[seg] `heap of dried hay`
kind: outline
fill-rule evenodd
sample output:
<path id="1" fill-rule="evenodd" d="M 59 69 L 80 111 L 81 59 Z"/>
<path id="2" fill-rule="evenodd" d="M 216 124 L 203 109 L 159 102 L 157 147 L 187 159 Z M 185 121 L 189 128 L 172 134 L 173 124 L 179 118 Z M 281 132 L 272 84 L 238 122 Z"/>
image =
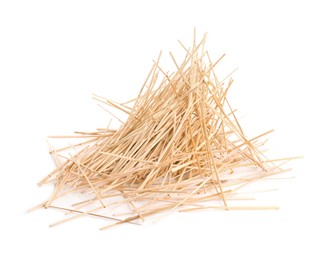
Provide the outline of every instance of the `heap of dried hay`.
<path id="1" fill-rule="evenodd" d="M 223 57 L 213 64 L 204 46 L 205 38 L 199 43 L 194 42 L 191 49 L 184 48 L 187 54 L 182 64 L 177 64 L 173 57 L 177 70 L 171 74 L 164 73 L 159 66 L 159 59 L 153 66 L 136 100 L 122 104 L 98 97 L 99 101 L 128 114 L 128 119 L 118 130 L 100 129 L 91 133 L 80 133 L 79 137 L 88 138 L 86 142 L 56 150 L 51 150 L 58 167 L 38 184 L 55 183 L 55 189 L 49 200 L 40 206 L 65 210 L 75 215 L 55 224 L 85 215 L 96 216 L 111 220 L 111 224 L 101 229 L 126 222 L 136 223 L 148 216 L 162 212 L 169 212 L 175 210 L 186 211 L 211 208 L 218 209 L 270 209 L 275 207 L 229 206 L 229 200 L 243 200 L 235 193 L 241 187 L 255 180 L 285 171 L 265 157 L 261 151 L 262 142 L 259 140 L 270 131 L 250 139 L 246 137 L 227 99 L 227 94 L 232 82 L 231 76 L 221 82 L 214 73 L 214 67 Z M 55 206 L 55 200 L 77 191 L 86 194 L 86 198 L 66 207 Z M 234 171 L 240 167 L 248 170 L 240 174 Z M 75 155 L 68 156 L 67 149 L 74 149 Z M 163 74 L 163 78 L 160 82 L 157 77 Z"/>

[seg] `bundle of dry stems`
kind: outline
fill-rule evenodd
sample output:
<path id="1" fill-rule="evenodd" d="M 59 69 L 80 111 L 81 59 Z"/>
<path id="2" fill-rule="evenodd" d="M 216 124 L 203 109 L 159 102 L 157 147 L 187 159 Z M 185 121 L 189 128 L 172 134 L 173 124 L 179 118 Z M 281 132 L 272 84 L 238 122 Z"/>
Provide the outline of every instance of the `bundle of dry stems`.
<path id="1" fill-rule="evenodd" d="M 205 36 L 199 44 L 194 40 L 192 48 L 187 49 L 181 44 L 187 54 L 181 65 L 170 55 L 177 69 L 173 74 L 165 73 L 159 66 L 160 55 L 154 64 L 137 98 L 125 103 L 119 103 L 96 96 L 97 100 L 128 115 L 127 121 L 117 130 L 106 128 L 91 132 L 78 132 L 73 138 L 87 138 L 83 142 L 56 150 L 52 148 L 51 153 L 57 165 L 56 169 L 39 182 L 39 185 L 54 183 L 56 188 L 50 198 L 39 206 L 47 208 L 54 208 L 66 211 L 70 216 L 54 225 L 82 216 L 91 216 L 100 217 L 111 221 L 104 229 L 122 223 L 139 224 L 148 216 L 163 212 L 200 210 L 205 209 L 271 209 L 276 207 L 240 206 L 229 206 L 230 200 L 247 200 L 239 195 L 237 190 L 254 181 L 286 171 L 279 166 L 293 158 L 268 160 L 262 152 L 263 137 L 272 131 L 267 132 L 250 139 L 246 137 L 227 99 L 227 93 L 233 81 L 230 76 L 220 81 L 214 73 L 214 68 L 224 56 L 213 63 L 205 49 Z M 70 195 L 79 193 L 85 196 L 75 196 L 78 201 L 68 206 L 56 206 L 56 202 Z"/>

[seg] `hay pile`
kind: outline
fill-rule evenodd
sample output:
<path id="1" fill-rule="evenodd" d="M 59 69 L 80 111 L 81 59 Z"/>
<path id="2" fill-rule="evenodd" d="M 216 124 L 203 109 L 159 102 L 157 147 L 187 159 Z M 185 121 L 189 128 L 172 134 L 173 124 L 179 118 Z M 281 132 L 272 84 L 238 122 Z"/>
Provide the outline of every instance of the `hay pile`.
<path id="1" fill-rule="evenodd" d="M 241 200 L 236 191 L 243 186 L 255 180 L 285 171 L 264 156 L 260 149 L 263 143 L 260 138 L 270 131 L 250 139 L 246 137 L 227 99 L 227 94 L 232 82 L 231 76 L 221 82 L 214 73 L 214 67 L 223 57 L 213 64 L 204 48 L 205 38 L 199 43 L 194 42 L 191 49 L 184 48 L 187 54 L 183 62 L 179 64 L 174 60 L 177 70 L 171 74 L 165 73 L 159 66 L 159 58 L 152 68 L 136 100 L 122 104 L 99 97 L 95 97 L 100 101 L 127 114 L 129 119 L 117 130 L 108 129 L 99 129 L 95 132 L 86 133 L 80 132 L 78 136 L 88 140 L 78 144 L 51 151 L 58 167 L 38 184 L 55 183 L 55 189 L 49 200 L 41 205 L 47 208 L 57 208 L 73 214 L 68 218 L 55 224 L 86 215 L 101 217 L 112 221 L 104 229 L 114 225 L 128 222 L 137 224 L 148 216 L 162 212 L 199 210 L 208 208 L 217 209 L 270 209 L 270 207 L 229 206 L 230 200 Z M 77 195 L 77 201 L 68 206 L 55 206 L 58 200 L 76 192 L 84 193 L 84 199 Z M 247 169 L 241 172 L 237 169 Z"/>

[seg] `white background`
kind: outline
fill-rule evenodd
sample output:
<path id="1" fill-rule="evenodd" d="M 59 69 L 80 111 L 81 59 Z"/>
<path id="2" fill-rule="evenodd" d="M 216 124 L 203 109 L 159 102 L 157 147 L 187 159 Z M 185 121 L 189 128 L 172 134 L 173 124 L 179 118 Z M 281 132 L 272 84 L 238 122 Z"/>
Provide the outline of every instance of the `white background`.
<path id="1" fill-rule="evenodd" d="M 332 86 L 333 50 L 332 29 L 333 19 L 330 1 L 91 1 L 13 1 L 0 1 L 0 82 L 1 144 L 0 193 L 1 211 L 0 232 L 1 242 L 0 259 L 239 259 L 332 259 L 332 194 Z M 267 145 L 270 155 L 279 157 L 303 155 L 304 159 L 290 163 L 293 179 L 271 183 L 263 188 L 280 188 L 272 197 L 272 201 L 282 207 L 279 211 L 253 212 L 203 212 L 196 214 L 173 214 L 152 225 L 137 226 L 125 225 L 103 232 L 98 229 L 104 223 L 94 219 L 84 218 L 50 229 L 49 224 L 62 218 L 63 214 L 46 209 L 27 214 L 26 210 L 47 198 L 52 187 L 38 188 L 36 183 L 53 169 L 53 164 L 47 153 L 46 135 L 68 134 L 76 130 L 93 130 L 107 125 L 109 116 L 99 108 L 91 98 L 93 93 L 121 101 L 135 97 L 159 51 L 164 50 L 165 65 L 170 66 L 168 51 L 172 51 L 181 60 L 182 54 L 178 39 L 187 45 L 191 44 L 194 26 L 199 36 L 208 31 L 208 47 L 215 58 L 226 52 L 226 59 L 218 66 L 218 74 L 226 74 L 234 68 L 240 67 L 234 76 L 235 84 L 230 94 L 231 103 L 238 108 L 245 129 L 251 136 L 275 128 Z"/>

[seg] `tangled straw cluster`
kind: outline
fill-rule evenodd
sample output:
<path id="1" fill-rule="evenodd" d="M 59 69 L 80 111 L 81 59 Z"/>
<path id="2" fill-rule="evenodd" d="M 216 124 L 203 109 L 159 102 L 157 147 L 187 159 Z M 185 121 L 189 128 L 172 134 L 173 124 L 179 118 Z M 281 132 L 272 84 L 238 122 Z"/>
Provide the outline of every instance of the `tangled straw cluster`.
<path id="1" fill-rule="evenodd" d="M 122 104 L 99 97 L 95 97 L 100 101 L 127 114 L 129 119 L 117 130 L 108 129 L 99 129 L 95 132 L 82 132 L 74 137 L 87 138 L 85 142 L 60 149 L 51 151 L 58 167 L 38 184 L 55 183 L 55 189 L 49 200 L 41 205 L 47 208 L 55 208 L 65 210 L 73 215 L 55 224 L 86 215 L 101 217 L 112 221 L 104 229 L 114 225 L 128 222 L 137 224 L 146 217 L 160 212 L 187 211 L 211 208 L 216 209 L 266 209 L 272 207 L 251 207 L 229 206 L 229 201 L 247 199 L 239 197 L 236 191 L 243 186 L 257 179 L 273 175 L 284 171 L 271 160 L 267 159 L 260 150 L 263 143 L 260 139 L 270 131 L 250 139 L 246 137 L 227 99 L 227 93 L 233 81 L 230 76 L 220 82 L 214 72 L 214 67 L 223 57 L 213 64 L 205 48 L 205 37 L 200 43 L 194 42 L 190 49 L 184 48 L 187 56 L 179 65 L 171 55 L 177 69 L 173 74 L 166 74 L 159 66 L 160 56 L 154 64 L 137 98 Z M 77 191 L 85 194 L 84 199 L 78 195 L 75 204 L 65 207 L 55 206 L 57 200 Z M 76 155 L 68 155 L 68 150 L 74 151 Z M 240 172 L 240 167 L 247 170 Z M 158 79 L 161 74 L 163 79 Z"/>

